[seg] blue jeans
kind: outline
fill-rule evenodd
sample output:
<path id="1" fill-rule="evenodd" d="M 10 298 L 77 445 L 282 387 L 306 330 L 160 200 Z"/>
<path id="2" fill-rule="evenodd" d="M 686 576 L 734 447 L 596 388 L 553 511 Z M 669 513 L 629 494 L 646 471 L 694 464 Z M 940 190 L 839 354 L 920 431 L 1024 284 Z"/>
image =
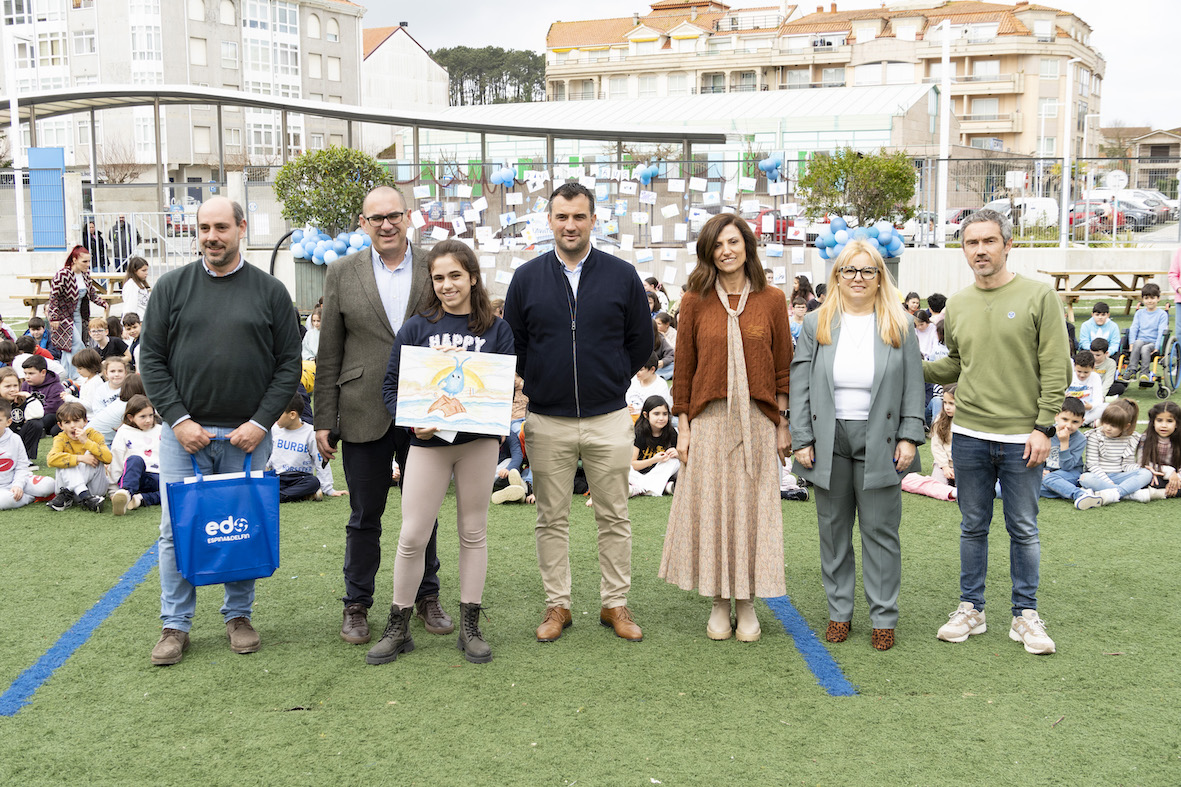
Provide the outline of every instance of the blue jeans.
<path id="1" fill-rule="evenodd" d="M 162 516 L 158 549 L 161 590 L 161 618 L 164 627 L 188 632 L 191 628 L 196 606 L 195 587 L 183 578 L 177 568 L 168 499 L 165 493 L 162 497 Z M 163 424 L 160 440 L 160 486 L 166 489 L 167 484 L 193 475 L 190 456 L 176 439 L 168 424 Z M 242 472 L 245 453 L 225 440 L 217 440 L 210 443 L 194 455 L 203 474 Z M 251 618 L 255 580 L 243 580 L 224 584 L 224 600 L 220 611 L 225 622 L 237 617 Z M 268 430 L 251 457 L 251 470 L 263 470 L 271 450 L 271 435 Z M 233 428 L 204 426 L 218 437 L 229 436 Z"/>
<path id="2" fill-rule="evenodd" d="M 1115 473 L 1084 473 L 1079 480 L 1080 485 L 1095 491 L 1110 489 L 1119 489 L 1121 499 L 1135 492 L 1148 486 L 1152 479 L 1151 471 L 1146 468 L 1140 468 L 1131 471 Z"/>
<path id="3" fill-rule="evenodd" d="M 983 609 L 988 557 L 988 535 L 992 519 L 996 485 L 1000 482 L 1004 520 L 1010 539 L 1010 565 L 1013 615 L 1018 617 L 1023 609 L 1036 609 L 1036 592 L 1039 582 L 1040 544 L 1037 522 L 1039 490 L 1041 486 L 1043 464 L 1030 468 L 1022 457 L 1024 445 L 988 441 L 957 433 L 952 441 L 952 459 L 956 472 L 957 500 L 962 517 L 960 546 L 961 566 L 961 601 L 971 602 L 976 609 Z"/>
<path id="4" fill-rule="evenodd" d="M 656 372 L 657 376 L 667 381 L 671 381 L 673 377 L 674 371 L 675 361 L 669 363 L 665 366 L 658 368 Z"/>
<path id="5" fill-rule="evenodd" d="M 513 419 L 510 424 L 510 433 L 506 439 L 507 441 L 511 459 L 507 467 L 509 469 L 514 469 L 519 471 L 523 466 L 524 462 L 524 454 L 520 438 L 520 433 L 525 419 Z"/>
<path id="6" fill-rule="evenodd" d="M 1086 490 L 1080 488 L 1079 483 L 1080 472 L 1071 470 L 1054 470 L 1043 476 L 1041 480 L 1040 497 L 1073 500 L 1084 494 Z"/>

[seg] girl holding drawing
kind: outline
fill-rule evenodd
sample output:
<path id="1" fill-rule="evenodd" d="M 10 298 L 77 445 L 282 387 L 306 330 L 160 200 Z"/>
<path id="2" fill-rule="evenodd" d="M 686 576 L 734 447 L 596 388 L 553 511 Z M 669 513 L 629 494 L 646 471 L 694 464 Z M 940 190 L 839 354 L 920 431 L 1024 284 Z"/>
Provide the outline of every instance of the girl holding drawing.
<path id="1" fill-rule="evenodd" d="M 394 592 L 389 621 L 379 642 L 366 654 L 369 664 L 383 664 L 415 649 L 409 628 L 417 590 L 424 571 L 424 552 L 452 475 L 455 479 L 460 556 L 461 618 L 458 645 L 469 662 L 486 663 L 493 658 L 478 624 L 487 565 L 486 528 L 491 489 L 489 481 L 496 469 L 499 439 L 488 435 L 459 432 L 449 442 L 438 436 L 435 428 L 414 428 L 403 484 L 402 525 L 394 568 Z M 383 386 L 383 399 L 391 415 L 397 416 L 399 366 L 403 346 L 432 347 L 443 351 L 466 348 L 481 352 L 513 355 L 514 340 L 509 326 L 493 313 L 492 303 L 483 284 L 475 254 L 462 242 L 451 240 L 437 243 L 426 256 L 432 286 L 418 314 L 403 323 L 393 346 Z M 455 396 L 462 389 L 463 375 L 460 368 L 439 383 L 443 412 L 458 412 Z"/>

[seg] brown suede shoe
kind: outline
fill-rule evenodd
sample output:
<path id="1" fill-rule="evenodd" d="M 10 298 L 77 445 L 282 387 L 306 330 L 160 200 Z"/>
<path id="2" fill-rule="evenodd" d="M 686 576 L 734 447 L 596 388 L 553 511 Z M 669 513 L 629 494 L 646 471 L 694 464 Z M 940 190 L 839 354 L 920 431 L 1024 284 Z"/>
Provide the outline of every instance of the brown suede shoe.
<path id="1" fill-rule="evenodd" d="M 250 619 L 243 617 L 235 617 L 225 623 L 231 649 L 238 654 L 247 654 L 256 652 L 260 646 L 260 637 L 251 624 Z"/>
<path id="2" fill-rule="evenodd" d="M 538 642 L 551 642 L 557 640 L 561 635 L 564 629 L 572 625 L 572 615 L 569 609 L 556 606 L 547 607 L 542 624 L 536 629 L 536 637 Z"/>
<path id="3" fill-rule="evenodd" d="M 454 630 L 454 624 L 451 618 L 442 608 L 437 596 L 426 596 L 416 602 L 416 615 L 423 621 L 426 632 L 438 635 L 451 634 Z"/>
<path id="4" fill-rule="evenodd" d="M 873 628 L 871 638 L 871 643 L 874 648 L 881 651 L 889 650 L 895 645 L 895 629 L 881 629 Z"/>
<path id="5" fill-rule="evenodd" d="M 343 624 L 340 633 L 341 639 L 350 644 L 366 644 L 372 639 L 367 620 L 368 609 L 361 604 L 354 603 L 345 606 L 343 613 Z"/>
<path id="6" fill-rule="evenodd" d="M 828 626 L 826 631 L 825 638 L 828 642 L 838 643 L 846 641 L 851 631 L 851 623 L 848 621 L 840 622 L 829 620 Z"/>
<path id="7" fill-rule="evenodd" d="M 632 642 L 638 642 L 642 640 L 642 632 L 639 626 L 633 620 L 630 612 L 626 606 L 621 606 L 610 608 L 602 608 L 600 614 L 601 625 L 612 628 L 617 636 Z"/>
<path id="8" fill-rule="evenodd" d="M 162 629 L 161 636 L 151 653 L 151 664 L 159 666 L 173 665 L 181 661 L 183 652 L 189 648 L 189 636 L 187 632 L 169 628 Z"/>

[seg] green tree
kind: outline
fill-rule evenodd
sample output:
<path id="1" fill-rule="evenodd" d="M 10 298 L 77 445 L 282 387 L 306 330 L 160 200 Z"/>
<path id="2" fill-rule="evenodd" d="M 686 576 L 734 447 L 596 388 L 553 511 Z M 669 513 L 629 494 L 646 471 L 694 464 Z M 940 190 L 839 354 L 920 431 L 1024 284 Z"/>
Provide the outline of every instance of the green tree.
<path id="1" fill-rule="evenodd" d="M 516 50 L 490 46 L 479 48 L 458 46 L 435 50 L 430 53 L 434 60 L 447 69 L 449 76 L 449 96 L 451 105 L 464 105 L 521 102 L 540 100 L 544 95 L 544 56 L 527 50 Z"/>
<path id="2" fill-rule="evenodd" d="M 274 183 L 275 194 L 283 203 L 283 216 L 295 226 L 310 224 L 332 235 L 353 228 L 364 197 L 376 185 L 394 185 L 389 171 L 372 157 L 360 151 L 337 146 L 303 153 L 280 168 Z"/>
<path id="3" fill-rule="evenodd" d="M 904 152 L 889 154 L 883 149 L 878 154 L 865 154 L 846 148 L 833 154 L 817 154 L 808 163 L 805 175 L 799 181 L 798 188 L 808 216 L 814 217 L 829 213 L 856 216 L 861 226 L 880 219 L 910 218 L 914 213 L 913 199 L 916 173 L 912 159 Z"/>

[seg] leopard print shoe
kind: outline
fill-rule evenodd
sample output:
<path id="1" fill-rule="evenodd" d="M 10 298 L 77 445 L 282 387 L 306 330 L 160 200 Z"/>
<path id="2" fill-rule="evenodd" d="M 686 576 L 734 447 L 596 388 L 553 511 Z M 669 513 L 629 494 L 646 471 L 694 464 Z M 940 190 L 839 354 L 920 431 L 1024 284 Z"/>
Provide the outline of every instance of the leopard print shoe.
<path id="1" fill-rule="evenodd" d="M 874 648 L 880 651 L 890 650 L 895 644 L 895 629 L 878 629 L 876 628 L 872 630 L 871 643 Z"/>
<path id="2" fill-rule="evenodd" d="M 830 620 L 826 631 L 825 638 L 828 642 L 838 643 L 846 641 L 851 631 L 851 624 L 849 621 L 839 622 Z"/>

